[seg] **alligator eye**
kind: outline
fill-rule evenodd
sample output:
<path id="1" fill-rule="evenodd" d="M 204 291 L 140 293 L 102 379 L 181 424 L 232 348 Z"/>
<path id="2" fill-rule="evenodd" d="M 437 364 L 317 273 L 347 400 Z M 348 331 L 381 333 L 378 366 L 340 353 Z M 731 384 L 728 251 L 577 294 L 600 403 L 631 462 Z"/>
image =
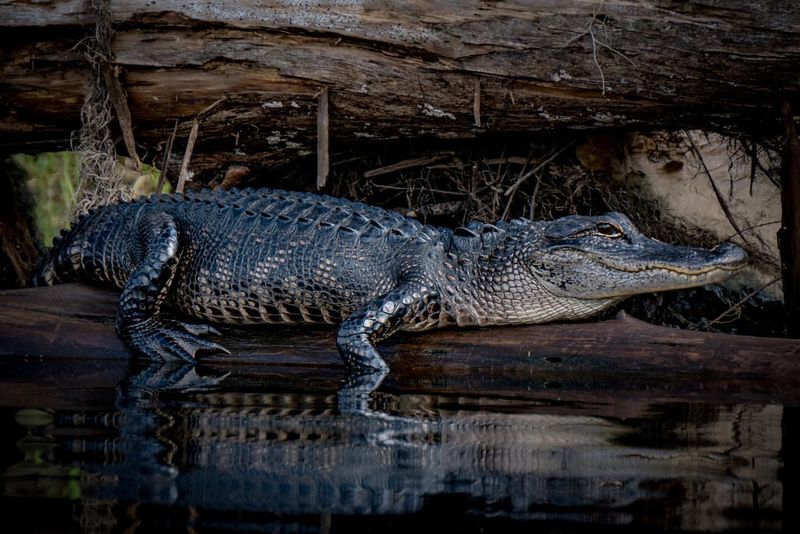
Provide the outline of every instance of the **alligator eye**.
<path id="1" fill-rule="evenodd" d="M 596 225 L 595 230 L 596 233 L 601 236 L 611 238 L 618 238 L 624 236 L 624 232 L 620 227 L 616 225 L 611 223 L 601 222 Z"/>

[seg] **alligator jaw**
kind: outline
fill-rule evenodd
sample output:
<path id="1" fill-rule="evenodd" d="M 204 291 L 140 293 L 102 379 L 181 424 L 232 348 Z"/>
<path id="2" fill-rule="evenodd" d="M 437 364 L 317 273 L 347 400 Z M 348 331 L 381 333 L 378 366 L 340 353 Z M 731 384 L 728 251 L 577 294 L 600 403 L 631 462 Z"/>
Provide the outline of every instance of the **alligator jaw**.
<path id="1" fill-rule="evenodd" d="M 576 244 L 573 238 L 567 244 L 556 243 L 544 260 L 538 261 L 537 277 L 553 295 L 581 299 L 596 299 L 623 298 L 638 294 L 687 288 L 723 281 L 746 264 L 747 254 L 739 247 L 730 243 L 723 244 L 712 250 L 691 247 L 670 245 L 642 236 L 633 229 L 630 233 L 631 239 L 610 241 L 593 238 Z"/>
<path id="2" fill-rule="evenodd" d="M 612 256 L 596 256 L 595 260 L 614 270 L 633 273 L 656 271 L 664 271 L 674 274 L 697 278 L 716 272 L 731 274 L 745 266 L 747 262 L 747 254 L 739 247 L 730 243 L 724 243 L 711 250 L 696 249 L 687 247 L 674 247 L 674 255 L 678 259 L 671 261 L 643 258 L 637 262 L 627 258 L 623 262 Z M 685 251 L 685 257 L 680 257 L 682 251 Z M 663 245 L 665 249 L 671 246 Z"/>
<path id="3" fill-rule="evenodd" d="M 641 276 L 641 286 L 637 288 L 632 288 L 627 292 L 623 290 L 616 296 L 625 296 L 648 292 L 664 291 L 694 287 L 723 281 L 731 276 L 744 265 L 740 265 L 732 268 L 724 267 L 712 267 L 705 270 L 689 271 L 664 267 L 648 267 L 637 270 L 621 270 L 622 273 Z"/>
<path id="4" fill-rule="evenodd" d="M 725 243 L 711 250 L 696 249 L 685 247 L 675 247 L 673 251 L 685 251 L 686 255 L 682 258 L 678 254 L 675 261 L 656 260 L 644 258 L 639 261 L 619 261 L 613 257 L 596 257 L 596 261 L 608 269 L 615 271 L 623 278 L 632 277 L 632 287 L 625 288 L 625 282 L 621 284 L 619 296 L 624 296 L 647 292 L 661 291 L 693 287 L 723 281 L 747 265 L 747 254 L 739 247 L 730 243 Z"/>

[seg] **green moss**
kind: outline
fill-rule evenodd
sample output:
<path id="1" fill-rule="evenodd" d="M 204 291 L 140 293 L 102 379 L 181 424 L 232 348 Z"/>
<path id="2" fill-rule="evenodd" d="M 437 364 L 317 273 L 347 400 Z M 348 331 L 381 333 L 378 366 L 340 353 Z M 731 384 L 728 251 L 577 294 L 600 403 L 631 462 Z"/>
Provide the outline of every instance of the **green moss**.
<path id="1" fill-rule="evenodd" d="M 15 154 L 10 159 L 28 174 L 27 184 L 35 200 L 35 215 L 37 224 L 46 245 L 50 244 L 54 236 L 58 235 L 61 224 L 75 190 L 78 179 L 78 159 L 76 154 L 72 152 L 55 152 L 35 155 Z"/>
<path id="2" fill-rule="evenodd" d="M 27 184 L 34 197 L 36 222 L 42 235 L 44 244 L 48 246 L 52 243 L 53 238 L 58 235 L 62 226 L 66 224 L 65 217 L 78 184 L 79 176 L 79 158 L 75 152 L 63 151 L 64 152 L 41 153 L 36 155 L 18 154 L 11 156 L 12 161 L 27 174 Z M 160 173 L 156 168 L 145 164 L 139 170 L 135 170 L 127 158 L 120 158 L 116 168 L 131 189 L 130 194 L 133 197 L 150 194 L 156 191 Z M 163 192 L 170 193 L 172 188 L 166 183 Z"/>

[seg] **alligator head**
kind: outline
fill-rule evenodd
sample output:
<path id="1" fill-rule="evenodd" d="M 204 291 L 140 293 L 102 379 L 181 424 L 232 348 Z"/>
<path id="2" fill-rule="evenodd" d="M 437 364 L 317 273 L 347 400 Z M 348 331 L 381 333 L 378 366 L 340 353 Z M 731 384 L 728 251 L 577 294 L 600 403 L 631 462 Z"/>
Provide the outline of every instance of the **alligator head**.
<path id="1" fill-rule="evenodd" d="M 613 299 L 643 293 L 699 286 L 724 280 L 746 263 L 747 255 L 740 247 L 727 242 L 711 250 L 691 247 L 670 245 L 647 237 L 638 231 L 625 215 L 613 212 L 599 217 L 569 216 L 555 220 L 546 225 L 530 256 L 529 265 L 534 275 L 549 291 L 558 296 L 582 299 Z"/>

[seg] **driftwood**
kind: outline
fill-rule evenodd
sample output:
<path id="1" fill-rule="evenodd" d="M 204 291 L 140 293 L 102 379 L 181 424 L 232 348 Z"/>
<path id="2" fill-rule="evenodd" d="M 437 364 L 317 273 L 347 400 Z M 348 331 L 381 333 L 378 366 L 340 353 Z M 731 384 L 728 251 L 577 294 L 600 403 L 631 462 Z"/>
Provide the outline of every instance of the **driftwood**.
<path id="1" fill-rule="evenodd" d="M 379 348 L 393 369 L 381 390 L 457 395 L 463 394 L 544 398 L 573 398 L 596 402 L 625 399 L 651 401 L 691 399 L 724 402 L 774 402 L 795 403 L 800 401 L 800 340 L 761 338 L 685 331 L 654 326 L 629 317 L 600 322 L 480 329 L 450 329 L 417 334 L 398 334 Z M 46 288 L 0 291 L 0 370 L 2 395 L 27 397 L 46 391 L 58 398 L 97 379 L 107 386 L 122 379 L 130 356 L 114 332 L 117 292 L 74 283 Z M 201 358 L 202 367 L 219 373 L 232 372 L 240 380 L 302 391 L 308 388 L 334 393 L 344 373 L 335 345 L 333 328 L 280 327 L 224 328 L 222 342 L 232 353 Z M 31 380 L 12 378 L 32 374 L 48 375 L 34 387 Z M 82 378 L 78 368 L 87 370 Z"/>
<path id="2" fill-rule="evenodd" d="M 749 128 L 765 122 L 777 128 L 780 123 L 780 99 L 796 102 L 800 89 L 797 74 L 800 10 L 797 2 L 732 0 L 725 2 L 674 1 L 582 0 L 495 3 L 471 2 L 335 2 L 331 3 L 191 2 L 129 0 L 110 4 L 116 33 L 111 44 L 121 86 L 126 91 L 136 142 L 145 149 L 147 161 L 159 161 L 177 118 L 179 122 L 172 173 L 175 177 L 195 116 L 221 97 L 226 99 L 204 118 L 192 155 L 191 169 L 195 174 L 227 167 L 264 167 L 316 152 L 319 125 L 327 118 L 332 150 L 356 142 L 423 136 L 460 139 L 486 133 L 560 128 L 734 126 Z M 89 70 L 79 45 L 93 23 L 83 0 L 0 3 L 0 24 L 4 53 L 0 58 L 0 145 L 6 151 L 37 151 L 67 145 L 68 133 L 77 127 Z M 320 94 L 327 95 L 328 114 L 319 117 Z"/>

